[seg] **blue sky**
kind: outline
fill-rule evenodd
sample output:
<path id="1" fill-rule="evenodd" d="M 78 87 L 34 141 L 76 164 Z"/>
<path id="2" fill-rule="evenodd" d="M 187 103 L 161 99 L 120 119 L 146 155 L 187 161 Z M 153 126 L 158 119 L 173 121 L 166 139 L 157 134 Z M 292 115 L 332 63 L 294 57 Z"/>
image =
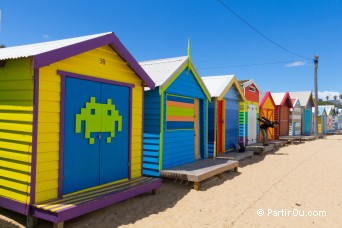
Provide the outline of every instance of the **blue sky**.
<path id="1" fill-rule="evenodd" d="M 69 0 L 49 1 L 37 0 L 33 1 L 1 0 L 0 7 L 2 15 L 1 20 L 0 43 L 11 46 L 48 41 L 111 31 L 114 32 L 138 61 L 182 56 L 187 54 L 187 38 L 191 39 L 191 56 L 194 64 L 201 76 L 231 74 L 235 74 L 238 79 L 254 79 L 263 91 L 269 90 L 273 92 L 313 90 L 313 65 L 312 60 L 301 59 L 282 50 L 260 36 L 228 11 L 217 0 L 165 0 L 85 1 Z M 319 91 L 326 91 L 342 93 L 342 64 L 340 63 L 342 50 L 342 0 L 289 0 L 283 1 L 265 0 L 261 1 L 249 0 L 222 0 L 233 10 L 264 34 L 282 46 L 300 55 L 312 58 L 315 53 L 320 55 L 318 74 L 319 82 Z M 263 64 L 275 62 L 284 62 L 277 64 Z"/>

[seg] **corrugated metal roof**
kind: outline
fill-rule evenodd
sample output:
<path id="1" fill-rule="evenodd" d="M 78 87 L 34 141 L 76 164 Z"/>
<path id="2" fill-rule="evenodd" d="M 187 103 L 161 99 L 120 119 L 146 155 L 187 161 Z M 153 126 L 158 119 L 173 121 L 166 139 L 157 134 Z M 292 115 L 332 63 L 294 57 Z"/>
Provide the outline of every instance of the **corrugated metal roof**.
<path id="1" fill-rule="evenodd" d="M 273 99 L 275 104 L 278 105 L 280 105 L 286 93 L 284 92 L 282 93 L 271 93 Z"/>
<path id="2" fill-rule="evenodd" d="M 113 33 L 111 32 L 106 32 L 108 33 L 104 33 L 91 35 L 79 37 L 60 40 L 45 42 L 33 44 L 11 47 L 1 48 L 0 51 L 0 60 L 13 59 L 28 57 L 33 56 L 54 50 L 85 41 L 106 35 Z"/>
<path id="3" fill-rule="evenodd" d="M 202 81 L 203 80 L 211 95 L 211 97 L 219 97 L 223 92 L 227 86 L 233 79 L 236 76 L 232 75 L 223 75 L 221 76 L 208 76 L 202 77 Z"/>
<path id="4" fill-rule="evenodd" d="M 291 98 L 298 98 L 300 102 L 301 106 L 306 106 L 309 100 L 312 93 L 310 92 L 312 91 L 303 91 L 301 92 L 289 92 Z"/>
<path id="5" fill-rule="evenodd" d="M 187 56 L 183 56 L 181 57 L 171 58 L 146 61 L 138 62 L 141 66 L 146 72 L 154 82 L 157 86 L 163 85 L 164 84 L 170 79 L 171 79 L 174 74 L 187 62 L 188 58 Z"/>

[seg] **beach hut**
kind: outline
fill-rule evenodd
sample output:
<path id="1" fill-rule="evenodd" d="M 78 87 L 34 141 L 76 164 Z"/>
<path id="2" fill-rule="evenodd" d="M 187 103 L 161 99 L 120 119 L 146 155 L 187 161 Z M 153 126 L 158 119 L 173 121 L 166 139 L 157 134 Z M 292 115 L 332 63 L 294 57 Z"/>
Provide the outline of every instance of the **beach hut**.
<path id="1" fill-rule="evenodd" d="M 318 120 L 317 118 L 318 126 L 318 132 L 319 134 L 323 134 L 323 135 L 327 133 L 327 116 L 326 109 L 323 107 L 318 107 Z M 313 106 L 312 110 L 313 114 L 315 112 L 314 108 Z"/>
<path id="2" fill-rule="evenodd" d="M 290 116 L 289 131 L 289 135 L 292 136 L 297 136 L 301 135 L 301 111 L 302 111 L 300 102 L 298 98 L 294 98 L 296 99 L 291 99 L 293 104 L 291 109 L 290 110 Z"/>
<path id="3" fill-rule="evenodd" d="M 275 121 L 275 111 L 277 107 L 276 106 L 272 97 L 271 93 L 268 91 L 262 96 L 262 100 L 260 101 L 259 108 L 260 118 L 263 117 L 264 117 L 270 120 L 271 121 Z M 268 138 L 269 140 L 273 140 L 275 139 L 274 128 L 268 128 Z M 261 136 L 260 135 L 260 140 L 262 140 Z"/>
<path id="4" fill-rule="evenodd" d="M 275 125 L 274 131 L 275 139 L 279 139 L 279 136 L 288 136 L 289 134 L 289 128 L 290 110 L 292 107 L 292 102 L 290 96 L 288 92 L 284 92 L 286 93 L 271 93 L 274 101 L 276 105 L 275 116 L 275 121 L 279 121 L 279 125 Z"/>
<path id="5" fill-rule="evenodd" d="M 30 218 L 41 218 L 59 224 L 64 221 L 157 188 L 161 185 L 161 179 L 142 177 L 142 128 L 143 86 L 154 88 L 154 83 L 114 34 L 110 32 L 68 39 L 0 49 L 0 120 L 0 206 L 26 215 Z"/>
<path id="6" fill-rule="evenodd" d="M 303 91 L 301 92 L 289 92 L 291 98 L 298 98 L 302 107 L 302 118 L 301 129 L 302 127 L 301 134 L 304 135 L 311 135 L 315 129 L 311 126 L 314 124 L 314 118 L 312 118 L 312 109 L 315 105 L 313 97 L 311 91 Z"/>
<path id="7" fill-rule="evenodd" d="M 335 129 L 335 114 L 336 116 L 335 106 L 333 105 L 319 105 L 319 107 L 322 107 L 326 109 L 327 117 L 327 132 L 333 132 Z"/>
<path id="8" fill-rule="evenodd" d="M 143 151 L 144 155 L 143 159 L 144 163 L 143 174 L 151 176 L 159 176 L 161 170 L 165 170 L 174 167 L 190 163 L 200 159 L 207 158 L 207 109 L 210 96 L 208 91 L 201 78 L 198 74 L 189 56 L 179 57 L 140 62 L 141 66 L 149 75 L 156 84 L 156 89 L 152 90 L 147 89 L 144 94 L 145 98 L 144 109 L 144 147 Z"/>
<path id="9" fill-rule="evenodd" d="M 221 153 L 232 151 L 235 151 L 235 146 L 239 141 L 239 104 L 246 101 L 239 84 L 234 75 L 224 75 L 220 76 L 207 76 L 202 78 L 211 95 L 211 103 L 209 104 L 208 131 L 209 155 L 214 157 Z"/>
<path id="10" fill-rule="evenodd" d="M 249 80 L 240 80 L 238 81 L 245 97 L 246 102 L 240 102 L 239 109 L 239 113 L 240 113 L 239 117 L 240 133 L 239 135 L 240 137 L 239 141 L 245 145 L 253 144 L 258 142 L 259 128 L 259 124 L 257 119 L 259 116 L 259 103 L 261 91 L 253 79 Z"/>

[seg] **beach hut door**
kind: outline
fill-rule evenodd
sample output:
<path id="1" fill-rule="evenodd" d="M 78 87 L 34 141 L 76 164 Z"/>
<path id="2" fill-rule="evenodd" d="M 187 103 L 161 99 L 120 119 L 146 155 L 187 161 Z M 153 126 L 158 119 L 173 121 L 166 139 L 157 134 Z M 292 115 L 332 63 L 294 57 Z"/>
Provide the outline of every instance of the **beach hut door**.
<path id="1" fill-rule="evenodd" d="M 305 134 L 309 134 L 310 133 L 311 119 L 311 111 L 309 110 L 305 110 L 304 113 L 304 132 Z"/>
<path id="2" fill-rule="evenodd" d="M 256 118 L 256 106 L 251 104 L 249 104 L 248 107 L 248 144 L 256 143 L 256 136 L 257 138 L 256 127 L 257 123 Z"/>
<path id="3" fill-rule="evenodd" d="M 130 104 L 128 87 L 121 86 L 66 77 L 65 82 L 64 115 L 64 121 L 63 162 L 63 194 L 69 193 L 106 183 L 128 178 L 129 168 L 129 112 Z"/>

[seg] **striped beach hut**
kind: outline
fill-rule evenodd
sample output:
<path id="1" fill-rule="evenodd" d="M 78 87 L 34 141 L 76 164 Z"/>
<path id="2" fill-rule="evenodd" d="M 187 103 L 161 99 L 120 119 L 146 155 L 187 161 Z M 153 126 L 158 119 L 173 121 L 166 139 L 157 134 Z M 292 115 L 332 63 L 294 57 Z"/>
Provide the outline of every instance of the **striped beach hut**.
<path id="1" fill-rule="evenodd" d="M 64 221 L 157 188 L 161 185 L 160 179 L 142 177 L 142 129 L 143 85 L 154 88 L 154 83 L 114 34 L 111 32 L 62 40 L 0 49 L 0 164 L 0 206 L 32 217 L 45 219 L 58 224 Z"/>
<path id="2" fill-rule="evenodd" d="M 272 93 L 272 96 L 275 103 L 277 107 L 275 111 L 275 121 L 279 121 L 279 125 L 275 125 L 274 131 L 275 137 L 275 139 L 278 139 L 280 135 L 281 136 L 288 136 L 289 134 L 289 126 L 290 114 L 290 110 L 292 107 L 292 102 L 290 96 L 288 92 L 283 92 L 285 93 Z"/>
<path id="3" fill-rule="evenodd" d="M 246 99 L 246 102 L 240 102 L 239 109 L 240 114 L 239 118 L 240 128 L 240 139 L 239 141 L 245 145 L 253 144 L 258 142 L 259 130 L 259 125 L 258 121 L 259 113 L 259 104 L 261 91 L 253 79 L 248 80 L 240 80 L 238 81 L 240 85 L 244 95 Z"/>
<path id="4" fill-rule="evenodd" d="M 302 118 L 301 129 L 302 127 L 301 134 L 304 135 L 311 135 L 315 129 L 311 126 L 314 124 L 314 118 L 312 118 L 312 109 L 315 105 L 313 97 L 311 91 L 303 91 L 301 92 L 289 92 L 290 96 L 290 97 L 295 99 L 298 98 L 300 102 L 302 109 Z"/>
<path id="5" fill-rule="evenodd" d="M 207 109 L 210 96 L 208 91 L 202 80 L 191 61 L 190 56 L 184 56 L 175 58 L 161 59 L 141 62 L 139 63 L 152 79 L 156 85 L 156 89 L 153 90 L 147 89 L 144 94 L 145 98 L 144 109 L 144 127 L 143 170 L 143 174 L 151 176 L 160 176 L 160 171 L 202 159 L 207 158 Z"/>
<path id="6" fill-rule="evenodd" d="M 318 107 L 318 121 L 317 119 L 318 125 L 318 132 L 319 134 L 323 134 L 323 135 L 327 133 L 327 116 L 326 109 L 323 107 Z M 313 107 L 312 110 L 313 114 L 315 111 L 315 110 Z"/>
<path id="7" fill-rule="evenodd" d="M 271 121 L 275 121 L 275 112 L 276 108 L 277 108 L 275 103 L 270 92 L 268 91 L 262 96 L 261 96 L 262 98 L 259 105 L 260 118 L 263 117 L 264 117 L 270 120 Z M 275 140 L 275 137 L 274 128 L 268 128 L 268 139 L 271 140 Z M 260 140 L 262 140 L 261 135 L 260 136 Z"/>
<path id="8" fill-rule="evenodd" d="M 239 122 L 239 106 L 241 103 L 246 101 L 239 84 L 234 75 L 224 75 L 220 76 L 207 76 L 202 78 L 211 95 L 211 103 L 209 104 L 208 115 L 208 134 L 209 156 L 217 156 L 217 153 L 233 151 L 235 150 L 235 146 L 239 141 L 239 125 L 244 124 L 244 123 Z"/>
<path id="9" fill-rule="evenodd" d="M 290 116 L 289 131 L 289 135 L 292 136 L 297 136 L 301 135 L 301 116 L 301 111 L 302 111 L 300 102 L 298 98 L 294 99 L 291 99 L 293 104 L 291 109 L 290 110 Z"/>

